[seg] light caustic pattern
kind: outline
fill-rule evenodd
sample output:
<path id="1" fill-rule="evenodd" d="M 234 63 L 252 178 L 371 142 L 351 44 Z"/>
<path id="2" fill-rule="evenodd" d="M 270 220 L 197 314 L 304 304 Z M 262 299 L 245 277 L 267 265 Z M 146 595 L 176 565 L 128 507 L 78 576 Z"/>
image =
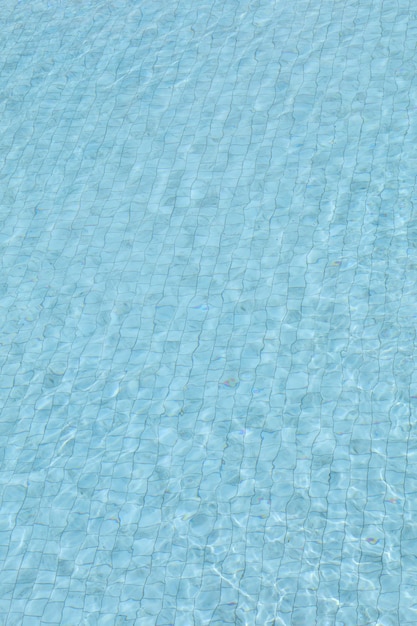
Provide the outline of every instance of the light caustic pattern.
<path id="1" fill-rule="evenodd" d="M 417 13 L 409 0 L 342 2 L 338 0 L 153 2 L 3 0 L 1 12 L 0 70 L 0 235 L 2 271 L 0 277 L 0 466 L 0 622 L 8 626 L 71 625 L 209 626 L 242 625 L 416 625 L 417 515 L 416 349 L 417 217 L 415 208 Z"/>

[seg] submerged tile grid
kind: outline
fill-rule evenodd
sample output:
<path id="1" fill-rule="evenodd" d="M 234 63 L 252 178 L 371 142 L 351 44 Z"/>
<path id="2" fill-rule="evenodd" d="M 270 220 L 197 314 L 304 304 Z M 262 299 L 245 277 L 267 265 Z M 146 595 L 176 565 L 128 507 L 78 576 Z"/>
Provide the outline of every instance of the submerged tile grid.
<path id="1" fill-rule="evenodd" d="M 416 396 L 415 354 L 417 254 L 414 200 L 416 163 L 415 80 L 417 16 L 409 2 L 298 2 L 192 3 L 182 0 L 178 4 L 123 2 L 5 2 L 1 32 L 1 328 L 1 395 L 0 623 L 10 626 L 96 624 L 104 625 L 311 624 L 403 625 L 416 623 Z"/>

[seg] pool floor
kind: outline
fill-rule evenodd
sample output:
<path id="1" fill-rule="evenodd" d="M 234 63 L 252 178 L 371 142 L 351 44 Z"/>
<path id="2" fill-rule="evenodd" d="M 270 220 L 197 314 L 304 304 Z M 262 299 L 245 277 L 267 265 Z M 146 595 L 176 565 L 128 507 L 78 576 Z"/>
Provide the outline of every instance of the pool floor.
<path id="1" fill-rule="evenodd" d="M 410 0 L 225 0 L 179 1 L 3 0 L 0 18 L 0 567 L 0 626 L 404 626 L 417 624 L 417 196 L 417 9 Z"/>

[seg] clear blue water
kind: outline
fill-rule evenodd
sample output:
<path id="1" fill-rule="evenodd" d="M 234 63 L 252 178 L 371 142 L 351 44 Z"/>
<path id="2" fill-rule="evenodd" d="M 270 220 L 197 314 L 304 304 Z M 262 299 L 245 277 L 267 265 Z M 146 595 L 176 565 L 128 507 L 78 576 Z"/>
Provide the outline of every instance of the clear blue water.
<path id="1" fill-rule="evenodd" d="M 0 624 L 5 626 L 88 625 L 404 626 L 417 624 L 417 211 L 416 207 L 417 139 L 417 10 L 410 0 L 180 1 L 2 0 L 0 18 L 0 357 L 0 484 Z"/>

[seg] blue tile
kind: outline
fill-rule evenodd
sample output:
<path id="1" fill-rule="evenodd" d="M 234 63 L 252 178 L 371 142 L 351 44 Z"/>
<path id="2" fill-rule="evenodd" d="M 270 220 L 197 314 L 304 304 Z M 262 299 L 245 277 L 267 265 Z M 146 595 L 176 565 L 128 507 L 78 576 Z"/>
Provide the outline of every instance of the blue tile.
<path id="1" fill-rule="evenodd" d="M 414 623 L 415 461 L 416 377 L 414 373 L 416 254 L 414 117 L 417 14 L 407 0 L 375 6 L 328 2 L 225 4 L 215 0 L 198 6 L 185 0 L 170 9 L 127 1 L 120 8 L 88 1 L 81 8 L 60 2 L 22 0 L 3 9 L 2 115 L 0 215 L 3 271 L 0 283 L 1 348 L 0 561 L 7 579 L 0 592 L 7 624 L 60 623 L 174 625 L 190 624 Z"/>

